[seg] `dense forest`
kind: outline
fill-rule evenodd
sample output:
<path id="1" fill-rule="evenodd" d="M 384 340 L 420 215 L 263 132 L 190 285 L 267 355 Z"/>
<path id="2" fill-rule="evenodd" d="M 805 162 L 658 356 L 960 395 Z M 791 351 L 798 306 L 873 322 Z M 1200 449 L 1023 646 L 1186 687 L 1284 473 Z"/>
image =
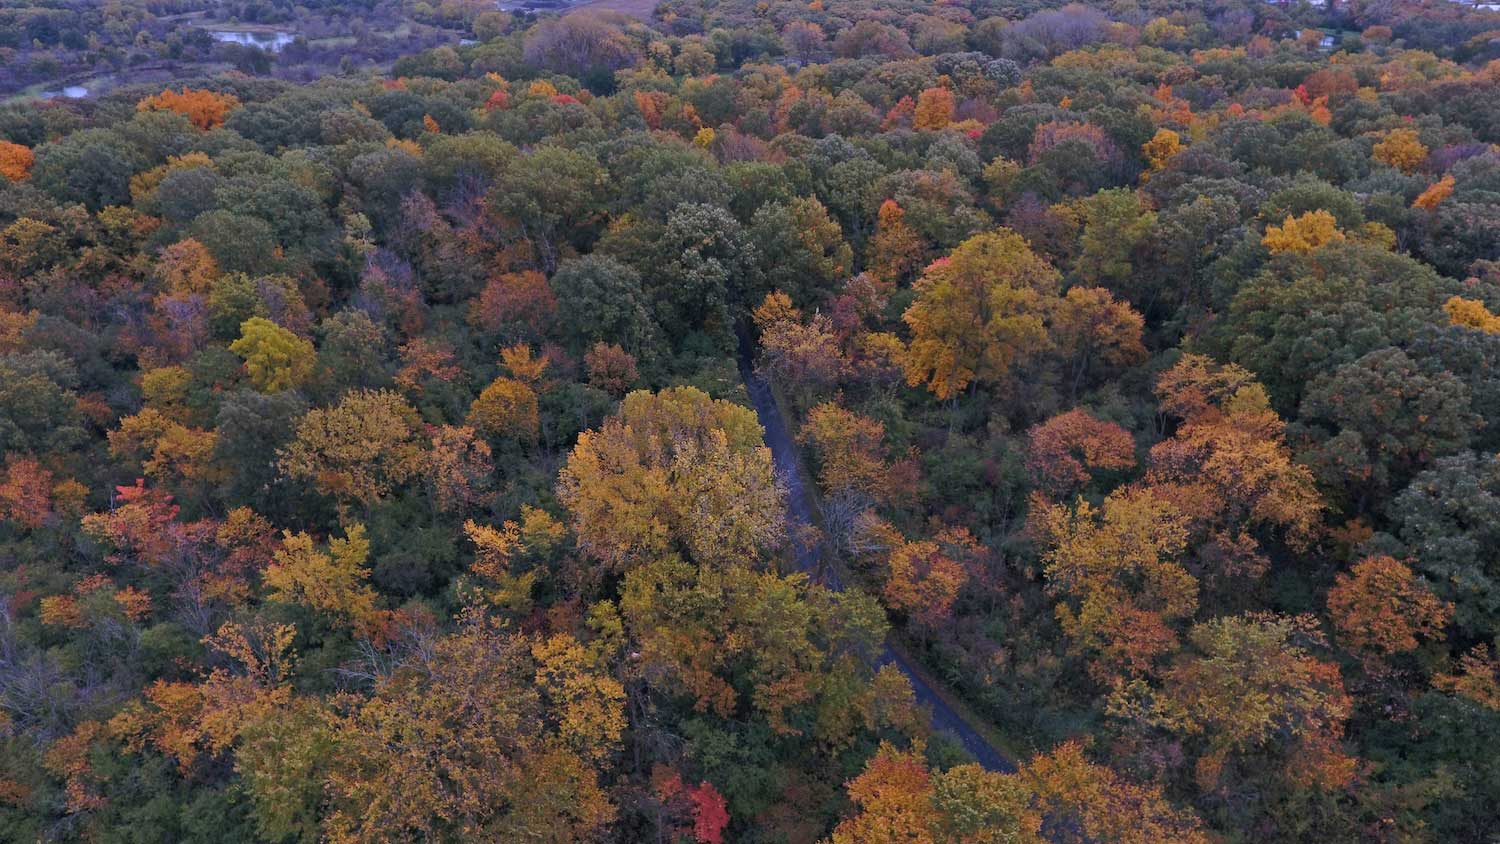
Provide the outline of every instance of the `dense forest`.
<path id="1" fill-rule="evenodd" d="M 950 844 L 1495 844 L 1500 794 L 1500 12 L 1434 0 L 1268 4 L 1240 1 L 1062 4 L 1026 0 L 663 0 L 642 20 L 603 4 L 559 17 L 416 1 L 399 12 L 467 35 L 373 69 L 348 62 L 308 81 L 278 75 L 273 60 L 185 66 L 171 85 L 119 84 L 100 97 L 11 100 L 0 109 L 0 840 L 28 844 L 459 844 L 463 842 Z M 128 23 L 188 10 L 191 4 L 2 2 L 0 48 L 42 80 L 37 55 L 158 49 Z M 378 5 L 254 3 L 234 8 L 238 19 L 357 18 Z"/>

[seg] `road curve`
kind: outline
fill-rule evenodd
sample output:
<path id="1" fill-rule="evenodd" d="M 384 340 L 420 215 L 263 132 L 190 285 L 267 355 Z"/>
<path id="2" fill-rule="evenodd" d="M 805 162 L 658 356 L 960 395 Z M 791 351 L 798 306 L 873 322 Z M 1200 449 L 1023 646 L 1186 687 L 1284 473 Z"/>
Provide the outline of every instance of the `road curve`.
<path id="1" fill-rule="evenodd" d="M 741 337 L 740 373 L 765 433 L 765 440 L 772 453 L 777 470 L 785 482 L 787 490 L 789 529 L 795 535 L 802 527 L 818 524 L 814 512 L 815 505 L 804 485 L 796 444 L 768 382 L 753 370 L 747 339 Z M 959 743 L 986 770 L 1012 773 L 1016 766 L 951 706 L 945 700 L 924 671 L 915 666 L 886 641 L 879 659 L 879 665 L 895 664 L 909 679 L 917 701 L 931 711 L 933 728 Z M 814 580 L 834 590 L 842 591 L 846 586 L 836 564 L 824 560 L 821 543 L 812 543 L 812 547 L 799 551 L 794 562 Z"/>

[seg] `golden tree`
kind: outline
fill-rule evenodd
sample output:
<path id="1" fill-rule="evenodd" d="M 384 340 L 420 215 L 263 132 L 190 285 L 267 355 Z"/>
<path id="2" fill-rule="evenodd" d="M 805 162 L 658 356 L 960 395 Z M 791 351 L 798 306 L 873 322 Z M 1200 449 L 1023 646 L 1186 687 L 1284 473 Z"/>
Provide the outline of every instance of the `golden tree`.
<path id="1" fill-rule="evenodd" d="M 596 430 L 582 433 L 558 479 L 558 496 L 570 513 L 580 549 L 619 570 L 671 552 L 683 553 L 702 564 L 751 564 L 783 540 L 782 491 L 753 411 L 713 398 L 692 387 L 679 387 L 654 394 L 640 390 L 627 395 L 617 413 Z"/>
<path id="2" fill-rule="evenodd" d="M 917 297 L 902 316 L 912 333 L 905 363 L 907 381 L 911 386 L 924 385 L 939 399 L 950 399 L 974 383 L 995 383 L 1005 378 L 1016 364 L 1046 347 L 1047 339 L 1044 317 L 1056 300 L 1061 277 L 1051 265 L 1033 253 L 1023 237 L 1005 228 L 976 236 L 964 241 L 946 258 L 933 262 L 915 285 Z"/>
<path id="3" fill-rule="evenodd" d="M 1337 219 L 1327 211 L 1319 209 L 1296 216 L 1287 216 L 1281 226 L 1267 226 L 1262 242 L 1272 254 L 1291 253 L 1307 255 L 1328 243 L 1345 240 L 1345 235 L 1337 226 Z"/>
<path id="4" fill-rule="evenodd" d="M 1376 160 L 1409 174 L 1415 171 L 1427 158 L 1429 150 L 1420 140 L 1417 130 L 1406 128 L 1398 128 L 1388 133 L 1385 138 L 1375 144 L 1372 149 L 1372 157 Z"/>

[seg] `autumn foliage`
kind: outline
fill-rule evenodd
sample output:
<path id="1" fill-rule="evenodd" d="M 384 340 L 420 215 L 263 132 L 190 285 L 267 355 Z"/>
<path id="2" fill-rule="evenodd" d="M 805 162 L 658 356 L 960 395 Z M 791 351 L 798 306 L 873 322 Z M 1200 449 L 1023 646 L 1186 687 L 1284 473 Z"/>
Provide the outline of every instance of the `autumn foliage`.
<path id="1" fill-rule="evenodd" d="M 29 176 L 35 157 L 31 149 L 23 145 L 6 141 L 0 141 L 0 176 L 12 182 L 23 181 Z"/>
<path id="2" fill-rule="evenodd" d="M 137 111 L 172 111 L 183 115 L 195 126 L 203 130 L 211 129 L 222 125 L 226 116 L 240 105 L 238 98 L 231 94 L 184 87 L 181 91 L 174 91 L 170 88 L 137 103 Z"/>
<path id="3" fill-rule="evenodd" d="M 111 3 L 7 3 L 0 17 L 0 595 L 0 841 L 61 843 L 467 844 L 478 841 L 571 844 L 1235 844 L 1293 842 L 1492 844 L 1500 782 L 1500 119 L 1495 12 L 1464 3 L 928 3 L 909 0 L 673 0 L 640 18 L 593 6 L 522 15 L 470 3 L 362 3 L 357 23 L 320 4 Z M 274 53 L 208 38 L 234 15 L 305 36 Z"/>

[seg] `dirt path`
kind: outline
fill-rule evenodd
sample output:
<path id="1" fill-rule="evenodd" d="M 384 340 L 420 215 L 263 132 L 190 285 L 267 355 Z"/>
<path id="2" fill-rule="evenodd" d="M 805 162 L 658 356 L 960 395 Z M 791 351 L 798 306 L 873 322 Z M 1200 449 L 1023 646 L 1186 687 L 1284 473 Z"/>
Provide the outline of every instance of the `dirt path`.
<path id="1" fill-rule="evenodd" d="M 795 534 L 803 527 L 820 523 L 815 514 L 816 505 L 806 488 L 799 462 L 799 452 L 770 385 L 752 370 L 748 348 L 742 348 L 739 362 L 741 375 L 765 433 L 765 440 L 772 453 L 777 470 L 786 481 L 790 527 Z M 953 705 L 951 693 L 939 686 L 937 681 L 887 641 L 880 657 L 880 665 L 894 663 L 909 679 L 918 702 L 931 710 L 933 728 L 957 741 L 987 770 L 1013 772 L 1016 766 L 973 726 Z M 846 587 L 836 561 L 824 558 L 821 545 L 815 545 L 798 553 L 795 564 L 815 581 L 840 592 Z"/>

